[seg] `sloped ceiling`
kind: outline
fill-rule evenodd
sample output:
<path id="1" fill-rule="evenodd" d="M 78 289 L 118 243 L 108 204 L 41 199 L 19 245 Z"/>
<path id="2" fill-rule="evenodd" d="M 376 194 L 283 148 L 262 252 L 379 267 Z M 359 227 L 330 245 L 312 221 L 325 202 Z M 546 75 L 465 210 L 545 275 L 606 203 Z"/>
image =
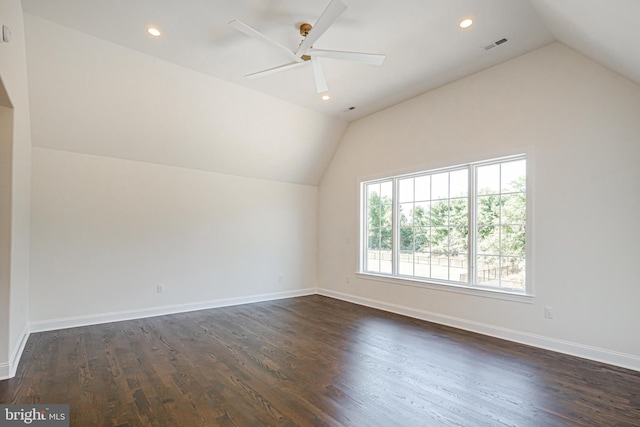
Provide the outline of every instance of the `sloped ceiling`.
<path id="1" fill-rule="evenodd" d="M 640 16 L 640 1 L 634 0 L 613 0 L 609 1 L 593 0 L 530 0 L 534 7 L 553 35 L 555 39 L 628 78 L 640 84 L 640 36 L 638 32 L 638 20 Z"/>
<path id="2" fill-rule="evenodd" d="M 280 53 L 228 26 L 229 20 L 239 19 L 293 50 L 301 40 L 297 27 L 304 22 L 314 23 L 330 0 L 135 0 L 21 0 L 27 19 L 27 50 L 32 109 L 33 142 L 37 146 L 311 185 L 317 185 L 349 122 L 556 41 L 561 42 L 640 84 L 640 38 L 635 34 L 634 19 L 640 15 L 639 0 L 403 0 L 342 0 L 348 8 L 313 47 L 386 54 L 382 67 L 328 60 L 322 60 L 332 100 L 324 103 L 316 93 L 311 67 L 302 67 L 252 81 L 243 75 L 288 62 Z M 156 67 L 169 79 L 176 75 L 189 79 L 189 97 L 179 106 L 169 106 L 160 128 L 140 128 L 152 119 L 139 120 L 113 115 L 121 100 L 104 88 L 126 81 L 135 102 L 126 105 L 133 116 L 144 107 L 143 90 L 157 98 L 176 99 L 181 94 L 164 87 L 159 95 L 146 81 L 136 87 L 131 78 L 150 79 L 140 72 L 126 72 L 132 65 L 150 70 Z M 75 114 L 75 123 L 88 123 L 87 129 L 101 128 L 105 117 L 112 117 L 112 127 L 102 129 L 101 136 L 79 137 L 77 130 L 68 120 L 70 110 Z M 65 111 L 49 105 L 51 99 L 64 99 L 80 81 L 86 92 L 73 94 Z M 160 38 L 152 38 L 144 31 L 153 24 L 164 32 Z M 475 19 L 472 27 L 463 31 L 457 24 L 466 16 Z M 201 101 L 196 82 L 202 81 L 207 99 Z M 100 105 L 91 99 L 97 94 L 111 100 Z M 491 49 L 485 47 L 504 37 L 509 41 Z M 120 127 L 138 138 L 121 139 Z M 90 76 L 80 75 L 79 70 L 94 70 Z M 107 56 L 111 62 L 96 68 Z M 103 78 L 104 87 L 93 87 Z M 96 40 L 87 45 L 82 38 Z M 191 135 L 186 142 L 180 135 Z M 214 97 L 225 92 L 224 99 Z M 172 118 L 180 115 L 182 123 Z"/>
<path id="3" fill-rule="evenodd" d="M 238 0 L 228 1 L 192 0 L 185 1 L 163 0 L 120 0 L 98 1 L 74 0 L 22 0 L 26 12 L 89 34 L 322 113 L 351 121 L 552 42 L 554 38 L 527 0 L 342 0 L 348 8 L 315 44 L 316 48 L 378 53 L 387 55 L 381 67 L 327 59 L 321 59 L 332 97 L 330 102 L 322 102 L 316 92 L 311 66 L 302 67 L 255 80 L 246 79 L 244 75 L 291 62 L 280 51 L 238 32 L 227 24 L 230 20 L 239 19 L 285 46 L 295 49 L 300 42 L 299 25 L 304 22 L 314 24 L 331 0 Z M 164 32 L 160 38 L 152 38 L 145 31 L 149 25 L 155 25 Z M 465 17 L 472 17 L 476 23 L 470 28 L 462 31 L 457 24 Z M 506 37 L 508 42 L 488 51 L 483 47 Z"/>
<path id="4" fill-rule="evenodd" d="M 26 41 L 32 144 L 36 147 L 262 179 L 300 184 L 315 185 L 319 182 L 347 125 L 344 121 L 233 84 L 138 52 L 25 13 Z"/>

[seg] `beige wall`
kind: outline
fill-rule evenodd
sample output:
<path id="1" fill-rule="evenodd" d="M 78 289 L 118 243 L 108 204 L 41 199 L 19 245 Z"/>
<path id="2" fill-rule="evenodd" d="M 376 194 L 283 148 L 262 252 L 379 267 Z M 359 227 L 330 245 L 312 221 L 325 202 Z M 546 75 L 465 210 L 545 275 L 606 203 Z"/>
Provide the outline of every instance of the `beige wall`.
<path id="1" fill-rule="evenodd" d="M 637 284 L 637 271 L 640 199 L 640 87 L 560 44 L 556 43 L 448 85 L 351 124 L 321 182 L 319 194 L 319 286 L 325 293 L 447 324 L 640 369 L 640 342 L 632 335 L 640 321 L 640 288 Z M 354 276 L 357 268 L 358 227 L 358 180 L 391 173 L 423 170 L 516 153 L 529 149 L 530 182 L 533 187 L 532 249 L 531 267 L 535 297 L 532 304 L 508 301 L 369 280 Z M 544 319 L 544 306 L 554 307 L 555 319 Z"/>
<path id="2" fill-rule="evenodd" d="M 316 286 L 317 186 L 320 176 L 347 124 L 343 122 L 92 37 L 26 14 L 27 52 L 33 138 L 30 315 L 32 329 L 39 330 L 91 323 L 313 292 Z M 155 293 L 157 284 L 164 284 L 164 294 Z M 316 144 L 318 137 L 327 143 Z"/>
<path id="3" fill-rule="evenodd" d="M 38 148 L 33 149 L 32 239 L 30 305 L 30 319 L 35 330 L 65 326 L 67 321 L 77 324 L 92 323 L 101 319 L 108 320 L 217 305 L 225 301 L 248 301 L 257 296 L 294 295 L 315 290 L 317 187 L 260 180 L 167 166 Z M 156 293 L 156 284 L 164 284 L 164 294 Z"/>
<path id="4" fill-rule="evenodd" d="M 0 43 L 0 79 L 3 89 L 0 117 L 2 156 L 11 156 L 1 160 L 0 173 L 3 179 L 0 203 L 3 204 L 2 222 L 3 230 L 0 234 L 3 251 L 0 262 L 5 270 L 0 281 L 0 379 L 13 375 L 27 331 L 27 302 L 29 274 L 29 237 L 31 148 L 29 111 L 23 18 L 20 0 L 7 0 L 0 2 L 0 25 L 5 24 L 11 29 L 12 35 L 11 43 Z"/>

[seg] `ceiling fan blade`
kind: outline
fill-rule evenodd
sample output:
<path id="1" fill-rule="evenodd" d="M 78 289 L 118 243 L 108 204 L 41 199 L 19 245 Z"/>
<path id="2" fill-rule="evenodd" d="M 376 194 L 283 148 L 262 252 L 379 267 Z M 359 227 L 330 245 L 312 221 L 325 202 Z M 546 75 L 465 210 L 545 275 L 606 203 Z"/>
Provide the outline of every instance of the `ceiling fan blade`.
<path id="1" fill-rule="evenodd" d="M 322 93 L 328 91 L 328 85 L 318 58 L 311 57 L 311 61 L 312 65 L 316 84 L 317 93 Z"/>
<path id="2" fill-rule="evenodd" d="M 313 44 L 317 40 L 321 37 L 324 33 L 347 8 L 340 0 L 332 0 L 331 2 L 324 11 L 315 24 L 312 29 L 297 49 L 295 53 L 296 56 L 302 56 Z"/>
<path id="3" fill-rule="evenodd" d="M 253 79 L 263 77 L 293 68 L 303 65 L 305 65 L 305 62 L 295 62 L 287 64 L 258 72 L 246 75 L 245 77 L 249 79 Z"/>
<path id="4" fill-rule="evenodd" d="M 278 43 L 246 24 L 238 20 L 231 20 L 228 24 L 237 30 L 249 36 L 260 40 L 278 49 L 285 54 L 291 59 L 297 62 L 301 62 L 304 61 L 300 57 L 295 55 L 293 51 L 282 45 Z"/>
<path id="5" fill-rule="evenodd" d="M 329 50 L 315 49 L 309 49 L 306 54 L 312 57 L 323 57 L 341 60 L 364 63 L 374 65 L 381 65 L 387 56 L 381 54 L 377 54 L 354 52 Z"/>

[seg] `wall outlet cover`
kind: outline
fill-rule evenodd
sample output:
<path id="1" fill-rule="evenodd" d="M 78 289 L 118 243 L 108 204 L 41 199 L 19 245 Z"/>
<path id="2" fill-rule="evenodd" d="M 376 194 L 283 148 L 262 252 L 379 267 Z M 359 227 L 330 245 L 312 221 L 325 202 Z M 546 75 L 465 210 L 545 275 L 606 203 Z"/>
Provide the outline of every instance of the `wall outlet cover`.
<path id="1" fill-rule="evenodd" d="M 11 39 L 11 31 L 9 27 L 5 25 L 2 25 L 2 32 L 1 36 L 2 42 L 8 43 Z"/>

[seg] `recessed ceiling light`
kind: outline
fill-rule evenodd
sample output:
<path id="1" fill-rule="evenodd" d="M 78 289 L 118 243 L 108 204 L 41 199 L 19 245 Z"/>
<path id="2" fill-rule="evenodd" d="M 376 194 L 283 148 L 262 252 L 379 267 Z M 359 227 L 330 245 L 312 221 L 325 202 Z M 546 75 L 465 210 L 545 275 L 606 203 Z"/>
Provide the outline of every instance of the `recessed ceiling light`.
<path id="1" fill-rule="evenodd" d="M 321 96 L 321 99 L 324 101 L 329 101 L 331 99 L 330 95 L 326 94 L 325 94 Z"/>
<path id="2" fill-rule="evenodd" d="M 157 37 L 161 35 L 161 33 L 158 28 L 152 27 L 148 27 L 147 30 L 148 34 L 153 35 L 151 36 Z"/>
<path id="3" fill-rule="evenodd" d="M 459 24 L 460 28 L 464 29 L 468 28 L 473 25 L 473 20 L 469 18 L 466 18 L 459 22 Z"/>

